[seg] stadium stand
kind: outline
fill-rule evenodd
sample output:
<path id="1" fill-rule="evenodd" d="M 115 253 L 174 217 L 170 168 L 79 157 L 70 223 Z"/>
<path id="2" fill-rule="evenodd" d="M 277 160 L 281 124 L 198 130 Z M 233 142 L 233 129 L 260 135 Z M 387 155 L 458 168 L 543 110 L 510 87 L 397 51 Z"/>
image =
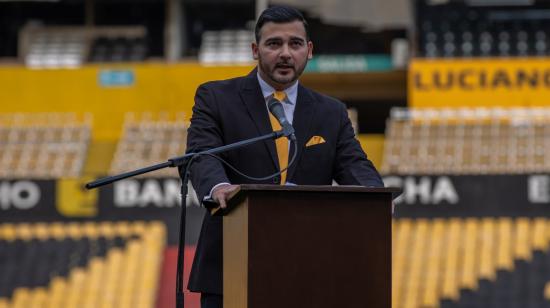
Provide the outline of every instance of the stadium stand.
<path id="1" fill-rule="evenodd" d="M 0 114 L 0 178 L 23 178 L 27 177 L 42 178 L 76 177 L 81 174 L 91 136 L 92 117 L 88 115 L 80 117 L 73 113 L 18 113 L 14 114 Z"/>
<path id="2" fill-rule="evenodd" d="M 165 161 L 169 158 L 185 154 L 187 127 L 183 112 L 173 115 L 166 113 L 128 113 L 126 115 L 121 139 L 117 145 L 109 173 L 114 174 L 120 173 L 157 163 Z M 149 177 L 174 177 L 174 170 L 163 169 L 144 176 Z M 348 114 L 352 122 L 352 125 L 357 132 L 357 111 L 353 109 L 348 109 Z"/>
<path id="3" fill-rule="evenodd" d="M 504 5 L 499 6 L 499 1 L 487 1 L 487 5 L 479 5 L 471 4 L 467 1 L 442 2 L 432 1 L 417 1 L 417 21 L 419 32 L 418 40 L 419 56 L 430 58 L 443 57 L 508 57 L 547 56 L 550 51 L 548 40 L 548 19 L 544 16 L 547 14 L 545 2 L 528 1 L 521 3 L 523 1 L 508 1 L 508 3 L 518 5 L 511 10 Z"/>
<path id="4" fill-rule="evenodd" d="M 461 174 L 511 174 L 550 171 L 550 108 L 521 108 L 499 109 L 478 108 L 472 109 L 465 108 L 453 109 L 393 109 L 387 124 L 387 131 L 385 144 L 384 163 L 381 169 L 384 173 L 417 174 L 440 174 L 444 173 Z"/>
<path id="5" fill-rule="evenodd" d="M 250 64 L 253 60 L 250 50 L 250 44 L 254 39 L 254 35 L 252 31 L 242 30 L 223 30 L 221 31 L 205 31 L 202 35 L 202 43 L 199 52 L 199 61 L 204 64 L 216 65 L 239 64 Z"/>
<path id="6" fill-rule="evenodd" d="M 126 116 L 122 136 L 117 146 L 111 166 L 110 170 L 110 174 L 115 174 L 139 168 L 153 164 L 165 161 L 169 158 L 184 154 L 186 145 L 187 125 L 184 119 L 183 113 L 176 114 L 172 120 L 167 113 L 141 113 L 143 114 L 128 113 Z M 174 171 L 167 169 L 156 171 L 145 176 L 163 177 L 161 176 L 174 177 Z"/>
<path id="7" fill-rule="evenodd" d="M 157 222 L 118 222 L 7 224 L 0 224 L 0 273 L 0 307 L 154 307 L 166 235 L 164 224 Z"/>
<path id="8" fill-rule="evenodd" d="M 29 46 L 28 54 L 26 56 L 25 61 L 28 66 L 33 68 L 40 67 L 52 68 L 55 67 L 64 67 L 68 68 L 80 66 L 84 61 L 85 38 L 77 33 L 66 34 L 62 32 L 56 33 L 40 33 L 35 36 Z"/>
<path id="9" fill-rule="evenodd" d="M 393 222 L 394 227 L 392 294 L 393 307 L 547 307 L 550 303 L 548 295 L 548 275 L 550 271 L 550 220 L 543 218 L 455 218 L 445 219 L 398 219 Z"/>
<path id="10" fill-rule="evenodd" d="M 80 67 L 87 62 L 116 62 L 143 61 L 147 56 L 146 31 L 143 27 L 138 26 L 132 27 L 107 27 L 51 26 L 45 27 L 35 25 L 31 23 L 22 29 L 19 47 L 19 56 L 28 67 L 35 69 L 76 68 Z"/>
<path id="11" fill-rule="evenodd" d="M 431 215 L 428 210 L 416 218 L 412 207 L 407 213 L 393 220 L 392 307 L 550 307 L 549 287 L 550 255 L 550 220 L 546 217 L 522 217 L 529 211 L 518 206 L 516 210 L 507 214 L 498 212 L 498 205 L 479 202 L 478 213 L 455 210 L 456 216 L 439 217 L 446 210 L 433 207 Z M 448 176 L 475 175 L 502 176 L 548 172 L 550 164 L 549 148 L 550 108 L 491 108 L 393 109 L 388 120 L 382 169 L 384 174 L 408 175 L 439 175 Z M 488 207 L 496 210 L 490 215 L 480 214 L 482 209 Z M 487 194 L 499 195 L 498 186 Z"/>
<path id="12" fill-rule="evenodd" d="M 146 39 L 142 37 L 130 38 L 132 37 L 118 37 L 114 38 L 101 36 L 103 37 L 98 37 L 93 40 L 90 52 L 89 61 L 92 62 L 109 62 L 144 61 L 147 55 Z"/>

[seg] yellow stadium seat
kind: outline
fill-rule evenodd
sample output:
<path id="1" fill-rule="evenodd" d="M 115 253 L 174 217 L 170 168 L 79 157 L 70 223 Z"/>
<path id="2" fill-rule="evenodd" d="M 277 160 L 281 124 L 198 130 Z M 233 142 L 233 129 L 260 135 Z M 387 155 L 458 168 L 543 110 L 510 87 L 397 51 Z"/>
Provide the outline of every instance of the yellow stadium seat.
<path id="1" fill-rule="evenodd" d="M 29 307 L 44 307 L 46 303 L 47 298 L 47 294 L 45 289 L 43 288 L 38 288 L 36 289 L 35 289 L 30 292 L 30 296 Z"/>
<path id="2" fill-rule="evenodd" d="M 11 241 L 16 239 L 17 235 L 16 229 L 14 225 L 6 223 L 7 224 L 0 224 L 0 238 L 6 240 Z"/>
<path id="3" fill-rule="evenodd" d="M 426 274 L 423 280 L 424 282 L 424 287 L 421 305 L 422 306 L 432 307 L 438 303 L 439 284 L 441 273 L 441 268 L 442 254 L 445 247 L 444 243 L 445 241 L 445 233 L 446 221 L 439 219 L 433 220 L 433 227 L 429 236 L 428 243 L 429 249 L 425 259 L 426 265 Z"/>
<path id="4" fill-rule="evenodd" d="M 448 299 L 455 300 L 458 298 L 459 284 L 459 253 L 460 255 L 459 246 L 462 241 L 461 236 L 461 230 L 464 228 L 461 220 L 457 218 L 452 218 L 449 223 L 448 244 L 445 255 L 444 266 L 443 283 L 441 295 L 442 299 Z"/>
<path id="5" fill-rule="evenodd" d="M 125 221 L 119 221 L 121 222 L 117 222 L 114 227 L 115 229 L 116 234 L 122 237 L 129 237 L 131 234 L 131 230 L 130 223 L 129 223 Z"/>
<path id="6" fill-rule="evenodd" d="M 71 288 L 75 288 L 80 289 L 84 283 L 86 278 L 86 272 L 81 268 L 74 268 L 71 272 L 69 276 L 69 283 L 71 287 Z"/>
<path id="7" fill-rule="evenodd" d="M 104 301 L 102 302 L 101 302 L 100 306 L 97 307 L 101 308 L 116 308 L 115 304 L 113 302 L 109 301 Z"/>
<path id="8" fill-rule="evenodd" d="M 17 224 L 15 228 L 17 238 L 20 239 L 27 241 L 32 239 L 34 235 L 32 231 L 31 225 L 26 223 L 20 223 L 22 224 Z"/>
<path id="9" fill-rule="evenodd" d="M 424 257 L 426 249 L 426 245 L 428 232 L 428 222 L 424 219 L 418 219 L 416 223 L 416 227 L 413 232 L 412 237 L 412 242 L 413 244 L 409 262 L 410 266 L 404 287 L 404 292 L 403 307 L 408 308 L 417 307 L 420 301 L 419 282 L 421 278 L 424 267 Z"/>
<path id="10" fill-rule="evenodd" d="M 496 226 L 494 219 L 490 218 L 484 218 L 482 221 L 481 230 L 479 234 L 480 238 L 481 238 L 480 247 L 479 274 L 479 278 L 484 279 L 491 280 L 495 280 L 496 262 L 495 251 L 497 234 L 495 230 Z"/>
<path id="11" fill-rule="evenodd" d="M 141 236 L 145 234 L 147 229 L 146 228 L 146 223 L 142 221 L 134 221 L 130 226 L 132 233 L 136 235 Z"/>
<path id="12" fill-rule="evenodd" d="M 513 227 L 511 219 L 507 218 L 499 218 L 498 223 L 498 235 L 497 258 L 496 263 L 498 269 L 505 270 L 512 270 L 514 266 L 513 263 L 513 253 L 511 240 L 512 238 L 512 229 Z"/>
<path id="13" fill-rule="evenodd" d="M 461 253 L 463 262 L 462 265 L 462 271 L 461 280 L 460 284 L 461 288 L 472 289 L 477 289 L 477 272 L 476 270 L 477 254 L 479 251 L 477 243 L 478 233 L 478 224 L 477 220 L 473 218 L 466 219 L 466 233 L 463 239 L 463 249 Z"/>
<path id="14" fill-rule="evenodd" d="M 546 283 L 546 284 L 544 288 L 544 298 L 548 301 L 550 301 L 550 282 Z"/>
<path id="15" fill-rule="evenodd" d="M 99 235 L 107 238 L 111 238 L 117 235 L 116 232 L 116 230 L 114 228 L 114 224 L 111 222 L 101 222 L 99 226 Z"/>
<path id="16" fill-rule="evenodd" d="M 66 234 L 71 238 L 75 239 L 79 239 L 83 237 L 84 235 L 84 231 L 82 225 L 79 223 L 70 223 L 65 225 Z"/>
<path id="17" fill-rule="evenodd" d="M 548 249 L 549 235 L 546 229 L 550 228 L 550 225 L 545 218 L 536 218 L 532 233 L 533 250 L 544 251 Z"/>
<path id="18" fill-rule="evenodd" d="M 41 240 L 45 240 L 49 238 L 50 238 L 51 234 L 49 233 L 51 233 L 50 229 L 48 225 L 44 223 L 38 223 L 34 225 L 33 228 L 34 237 L 39 239 Z"/>
<path id="19" fill-rule="evenodd" d="M 13 294 L 12 305 L 13 308 L 26 308 L 30 306 L 30 300 L 31 298 L 29 289 L 20 287 L 22 288 L 16 288 Z"/>
<path id="20" fill-rule="evenodd" d="M 100 233 L 98 229 L 99 229 L 97 223 L 89 222 L 85 223 L 84 223 L 82 227 L 84 235 L 89 238 L 94 239 L 96 239 L 99 235 Z"/>
<path id="21" fill-rule="evenodd" d="M 516 220 L 515 229 L 514 254 L 515 257 L 521 260 L 531 260 L 531 251 L 530 222 L 528 218 L 520 218 Z"/>

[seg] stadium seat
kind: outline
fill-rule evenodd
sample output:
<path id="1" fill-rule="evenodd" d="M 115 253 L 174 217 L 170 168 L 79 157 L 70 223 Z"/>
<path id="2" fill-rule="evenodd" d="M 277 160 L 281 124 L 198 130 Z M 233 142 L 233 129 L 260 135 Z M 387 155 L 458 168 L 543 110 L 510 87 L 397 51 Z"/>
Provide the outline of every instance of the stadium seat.
<path id="1" fill-rule="evenodd" d="M 501 108 L 415 109 L 396 108 L 391 111 L 391 116 L 387 123 L 383 163 L 380 171 L 387 174 L 513 174 L 545 171 L 550 170 L 550 144 L 548 141 L 550 133 L 550 108 L 538 108 L 534 111 L 523 108 L 499 109 Z"/>
<path id="2" fill-rule="evenodd" d="M 543 218 L 486 218 L 402 218 L 394 220 L 392 274 L 392 307 L 546 307 L 542 297 L 548 298 L 550 291 L 547 274 L 550 270 L 549 232 L 550 220 Z"/>
<path id="3" fill-rule="evenodd" d="M 95 223 L 76 223 L 0 224 L 0 256 L 5 262 L 0 263 L 0 270 L 4 273 L 0 277 L 0 307 L 61 307 L 153 307 L 166 237 L 166 232 L 162 223 L 156 222 L 113 222 Z M 36 261 L 36 255 L 41 255 L 40 259 Z"/>
<path id="4" fill-rule="evenodd" d="M 45 178 L 76 177 L 81 175 L 88 146 L 91 136 L 91 118 L 88 114 L 80 118 L 71 113 L 53 113 L 23 114 L 17 113 L 15 114 L 3 114 L 0 119 L 3 123 L 0 132 L 0 138 L 4 141 L 0 143 L 0 177 L 9 178 Z"/>
<path id="5" fill-rule="evenodd" d="M 140 115 L 129 113 L 126 117 L 122 137 L 117 146 L 110 170 L 110 174 L 116 174 L 165 161 L 169 158 L 182 155 L 185 153 L 187 129 L 183 114 L 178 114 L 172 119 L 166 114 L 160 114 L 154 115 L 149 113 L 145 113 Z M 147 175 L 149 176 L 164 177 L 172 177 L 176 175 L 173 170 L 163 169 Z"/>
<path id="6" fill-rule="evenodd" d="M 250 51 L 250 44 L 254 39 L 254 35 L 252 31 L 242 30 L 223 30 L 221 31 L 204 31 L 202 35 L 202 44 L 201 44 L 198 57 L 200 62 L 207 65 L 247 64 L 250 64 L 253 60 Z"/>

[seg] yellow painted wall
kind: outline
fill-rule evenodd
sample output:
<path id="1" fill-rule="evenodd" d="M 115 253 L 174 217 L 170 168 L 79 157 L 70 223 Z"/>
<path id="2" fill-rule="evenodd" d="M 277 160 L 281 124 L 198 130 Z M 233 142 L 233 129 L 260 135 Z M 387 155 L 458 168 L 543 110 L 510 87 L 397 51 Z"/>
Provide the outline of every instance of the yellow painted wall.
<path id="1" fill-rule="evenodd" d="M 361 144 L 362 147 L 368 157 L 373 163 L 377 169 L 380 169 L 382 165 L 383 152 L 384 144 L 384 134 L 358 134 L 357 138 Z"/>
<path id="2" fill-rule="evenodd" d="M 79 113 L 90 112 L 94 117 L 93 139 L 98 140 L 117 140 L 121 131 L 124 114 L 131 111 L 135 112 L 158 111 L 179 112 L 184 111 L 190 118 L 194 94 L 198 85 L 206 81 L 222 79 L 245 75 L 251 70 L 253 66 L 205 67 L 195 63 L 166 64 L 162 63 L 135 63 L 137 64 L 89 65 L 79 69 L 47 70 L 33 70 L 22 67 L 0 67 L 0 113 L 25 112 L 75 112 Z M 100 70 L 133 70 L 135 78 L 135 84 L 129 87 L 111 88 L 101 87 L 98 80 Z"/>

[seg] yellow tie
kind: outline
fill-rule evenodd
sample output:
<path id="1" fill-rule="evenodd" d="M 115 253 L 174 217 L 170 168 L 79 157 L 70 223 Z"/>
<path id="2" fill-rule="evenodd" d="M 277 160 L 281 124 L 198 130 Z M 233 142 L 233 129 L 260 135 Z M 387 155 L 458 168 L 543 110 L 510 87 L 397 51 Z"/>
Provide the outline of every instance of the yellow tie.
<path id="1" fill-rule="evenodd" d="M 289 151 L 288 144 L 288 139 L 282 137 L 275 140 L 280 170 L 287 168 L 288 164 L 288 155 Z M 281 129 L 281 125 L 273 115 L 269 113 L 271 123 L 273 131 L 277 131 Z M 283 91 L 276 91 L 273 95 L 275 99 L 279 100 L 282 103 L 286 97 L 286 93 Z M 280 184 L 283 185 L 286 183 L 286 179 L 287 173 L 285 170 L 281 175 L 281 180 Z"/>

